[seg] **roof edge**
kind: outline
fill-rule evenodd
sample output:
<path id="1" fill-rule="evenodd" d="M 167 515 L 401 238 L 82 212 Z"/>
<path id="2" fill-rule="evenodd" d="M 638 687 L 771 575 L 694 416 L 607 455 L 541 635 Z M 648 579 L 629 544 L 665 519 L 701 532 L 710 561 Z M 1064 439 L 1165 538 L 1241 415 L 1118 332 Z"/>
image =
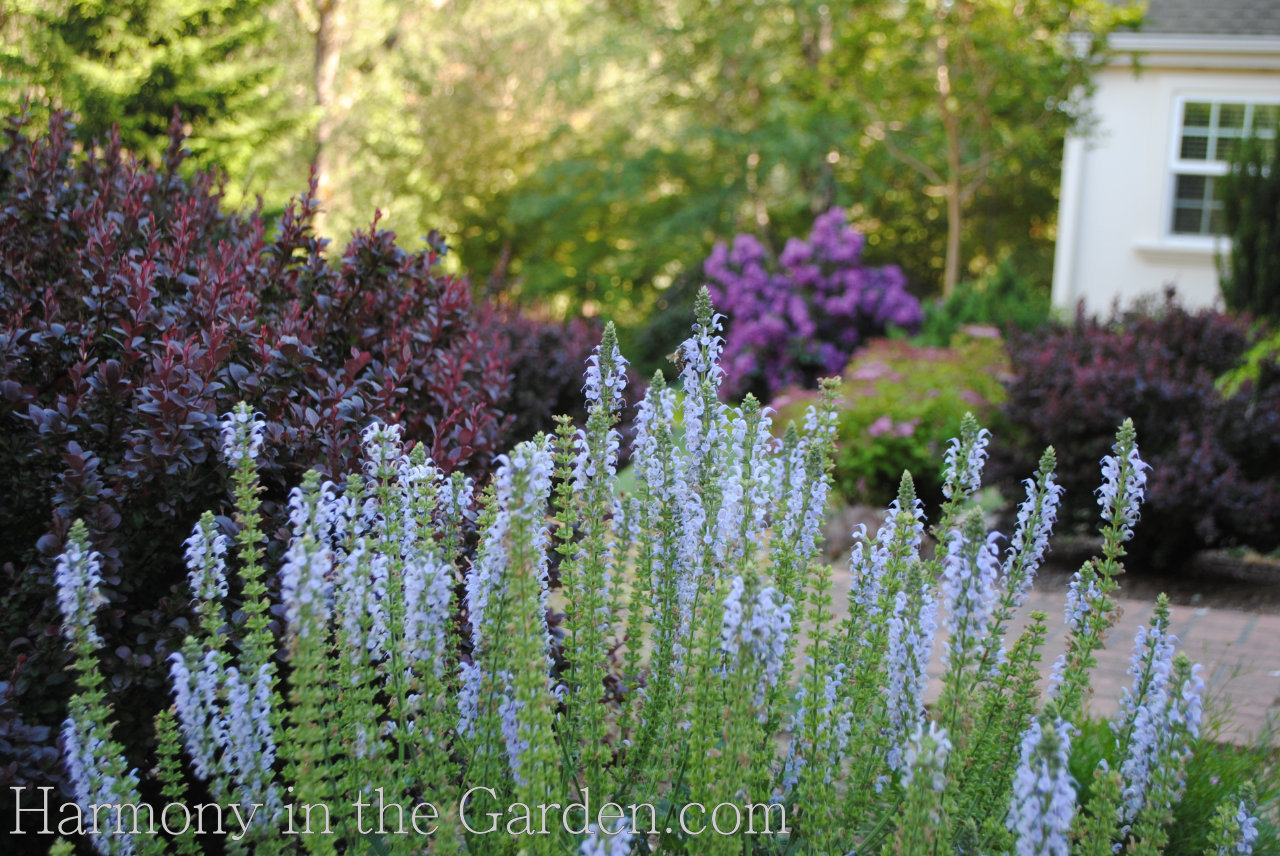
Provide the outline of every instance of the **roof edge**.
<path id="1" fill-rule="evenodd" d="M 1153 67 L 1188 67 L 1193 68 L 1274 71 L 1280 70 L 1280 36 L 1230 35 L 1204 35 L 1128 32 L 1113 32 L 1106 43 L 1113 54 L 1108 63 L 1113 66 L 1131 65 L 1134 55 L 1141 55 L 1141 64 Z"/>
<path id="2" fill-rule="evenodd" d="M 1109 36 L 1108 43 L 1113 50 L 1124 51 L 1157 51 L 1166 52 L 1242 54 L 1280 54 L 1280 36 L 1174 34 L 1146 32 L 1114 32 Z"/>

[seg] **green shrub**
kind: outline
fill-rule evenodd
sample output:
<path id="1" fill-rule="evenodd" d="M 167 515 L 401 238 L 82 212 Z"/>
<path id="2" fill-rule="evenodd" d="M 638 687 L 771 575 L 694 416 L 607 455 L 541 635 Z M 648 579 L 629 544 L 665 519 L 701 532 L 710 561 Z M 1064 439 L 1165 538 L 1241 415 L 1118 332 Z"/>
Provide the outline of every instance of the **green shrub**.
<path id="1" fill-rule="evenodd" d="M 924 306 L 924 318 L 919 335 L 914 338 L 919 343 L 938 346 L 949 345 L 955 335 L 970 325 L 993 326 L 1005 334 L 1011 329 L 1029 332 L 1050 321 L 1052 316 L 1049 294 L 1027 277 L 1019 273 L 1010 259 L 1002 260 L 989 276 L 960 283 L 951 297 L 931 302 Z"/>
<path id="2" fill-rule="evenodd" d="M 1227 307 L 1235 311 L 1247 311 L 1258 317 L 1280 322 L 1280 169 L 1280 132 L 1273 131 L 1273 139 L 1266 141 L 1255 137 L 1245 140 L 1239 149 L 1229 172 L 1219 179 L 1226 233 L 1232 239 L 1229 258 L 1221 262 L 1221 288 Z"/>
<path id="3" fill-rule="evenodd" d="M 1260 339 L 1244 353 L 1238 366 L 1220 376 L 1214 385 L 1225 398 L 1234 398 L 1242 392 L 1246 392 L 1255 399 L 1268 386 L 1268 379 L 1280 375 L 1280 328 L 1268 335 Z"/>
<path id="4" fill-rule="evenodd" d="M 999 340 L 961 336 L 952 347 L 923 346 L 900 340 L 876 340 L 856 355 L 843 374 L 838 392 L 838 440 L 835 455 L 834 488 L 846 502 L 883 505 L 893 498 L 903 471 L 913 472 L 918 495 L 930 504 L 939 500 L 941 484 L 935 462 L 940 459 L 949 439 L 958 435 L 962 419 L 968 411 L 987 422 L 1006 395 L 1000 379 L 1009 371 L 1003 345 Z M 778 404 L 783 419 L 797 416 L 813 396 L 794 394 Z"/>

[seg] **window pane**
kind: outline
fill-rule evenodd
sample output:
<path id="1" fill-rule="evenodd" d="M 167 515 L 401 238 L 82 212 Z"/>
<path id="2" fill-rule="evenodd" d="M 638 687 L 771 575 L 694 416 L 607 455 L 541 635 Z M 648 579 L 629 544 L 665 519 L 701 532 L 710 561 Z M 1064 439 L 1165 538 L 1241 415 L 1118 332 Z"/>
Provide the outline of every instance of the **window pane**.
<path id="1" fill-rule="evenodd" d="M 1208 156 L 1208 138 L 1204 136 L 1199 136 L 1188 133 L 1182 137 L 1180 152 L 1180 158 L 1190 160 L 1205 160 Z"/>
<path id="2" fill-rule="evenodd" d="M 1252 130 L 1260 136 L 1269 136 L 1273 134 L 1277 124 L 1277 105 L 1255 105 Z"/>
<path id="3" fill-rule="evenodd" d="M 1177 175 L 1176 179 L 1172 229 L 1173 233 L 1197 235 L 1208 234 L 1219 234 L 1223 232 L 1222 211 L 1223 203 L 1215 197 L 1215 178 L 1207 176 Z"/>
<path id="4" fill-rule="evenodd" d="M 1198 208 L 1185 208 L 1179 207 L 1174 210 L 1173 226 L 1172 231 L 1177 234 L 1200 234 L 1202 217 L 1202 210 Z"/>
<path id="5" fill-rule="evenodd" d="M 1210 124 L 1211 107 L 1209 103 L 1197 102 L 1189 102 L 1185 104 L 1183 127 L 1191 127 L 1208 128 Z"/>
<path id="6" fill-rule="evenodd" d="M 1221 235 L 1226 233 L 1226 229 L 1223 209 L 1220 204 L 1210 209 L 1209 216 L 1209 234 Z"/>
<path id="7" fill-rule="evenodd" d="M 1206 190 L 1210 177 L 1195 175 L 1178 175 L 1176 179 L 1175 198 L 1179 204 L 1187 202 L 1202 206 L 1206 198 Z"/>
<path id="8" fill-rule="evenodd" d="M 1220 105 L 1219 112 L 1218 123 L 1220 128 L 1244 129 L 1245 105 L 1241 103 L 1224 103 Z"/>
<path id="9" fill-rule="evenodd" d="M 1226 165 L 1237 157 L 1245 140 L 1253 136 L 1271 140 L 1280 132 L 1280 104 L 1240 101 L 1236 102 L 1184 102 L 1177 160 Z M 1172 233 L 1184 235 L 1219 235 L 1225 233 L 1223 202 L 1216 197 L 1215 177 L 1175 173 L 1174 199 L 1169 221 Z"/>

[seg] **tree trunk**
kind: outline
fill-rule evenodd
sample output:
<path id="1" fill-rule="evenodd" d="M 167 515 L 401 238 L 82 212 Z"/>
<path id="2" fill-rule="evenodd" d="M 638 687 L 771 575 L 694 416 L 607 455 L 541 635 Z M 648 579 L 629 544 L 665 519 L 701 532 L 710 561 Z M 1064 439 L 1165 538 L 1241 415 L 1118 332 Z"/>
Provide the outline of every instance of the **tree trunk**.
<path id="1" fill-rule="evenodd" d="M 948 298 L 953 294 L 958 283 L 961 251 L 961 236 L 962 218 L 961 195 L 958 179 L 953 175 L 948 182 L 946 191 L 948 232 L 943 285 L 943 297 Z"/>
<path id="2" fill-rule="evenodd" d="M 313 163 L 317 184 L 317 199 L 321 205 L 313 223 L 317 233 L 322 235 L 328 207 L 331 201 L 333 163 L 332 136 L 337 124 L 336 94 L 341 51 L 340 37 L 345 25 L 345 17 L 341 0 L 318 0 L 315 7 L 315 54 L 314 75 L 315 103 L 319 114 L 315 134 L 315 151 Z"/>
<path id="3" fill-rule="evenodd" d="M 962 157 L 958 107 L 954 102 L 950 76 L 949 42 L 944 30 L 940 27 L 935 43 L 937 54 L 937 68 L 936 73 L 938 100 L 946 137 L 946 180 L 944 188 L 946 202 L 948 231 L 943 284 L 943 297 L 948 298 L 953 294 L 958 283 L 960 263 L 962 214 Z"/>

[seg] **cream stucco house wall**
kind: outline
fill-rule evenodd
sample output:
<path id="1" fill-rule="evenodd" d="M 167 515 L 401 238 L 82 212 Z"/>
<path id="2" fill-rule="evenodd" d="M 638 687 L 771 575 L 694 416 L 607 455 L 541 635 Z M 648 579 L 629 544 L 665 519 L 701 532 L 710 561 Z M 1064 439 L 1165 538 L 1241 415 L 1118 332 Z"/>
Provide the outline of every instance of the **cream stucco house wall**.
<path id="1" fill-rule="evenodd" d="M 1173 282 L 1186 305 L 1203 306 L 1220 302 L 1216 254 L 1226 250 L 1213 181 L 1224 172 L 1231 147 L 1248 132 L 1273 133 L 1280 112 L 1280 0 L 1152 0 L 1140 32 L 1118 32 L 1111 37 L 1112 60 L 1098 75 L 1092 103 L 1096 122 L 1088 135 L 1068 138 L 1064 154 L 1053 287 L 1053 304 L 1071 310 L 1081 300 L 1089 311 L 1105 313 L 1117 299 L 1122 307 Z"/>

